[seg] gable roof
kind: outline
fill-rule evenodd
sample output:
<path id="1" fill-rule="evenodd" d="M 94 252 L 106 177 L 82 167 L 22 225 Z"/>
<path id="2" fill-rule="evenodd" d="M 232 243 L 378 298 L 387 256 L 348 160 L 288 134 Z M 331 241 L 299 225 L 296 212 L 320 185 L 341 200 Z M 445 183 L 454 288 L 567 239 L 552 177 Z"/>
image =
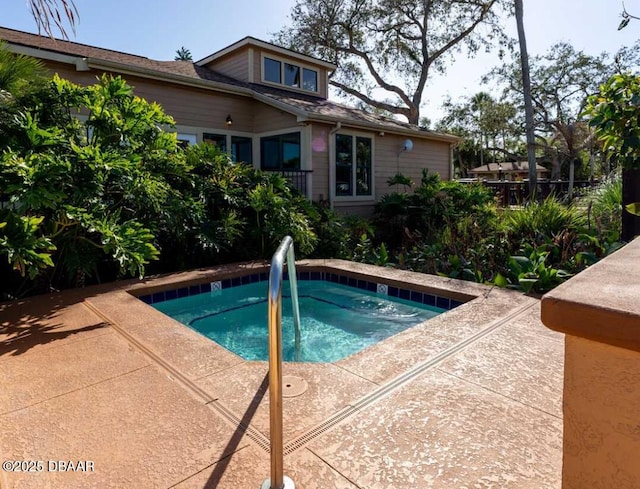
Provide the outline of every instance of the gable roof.
<path id="1" fill-rule="evenodd" d="M 340 123 L 350 126 L 438 140 L 453 143 L 460 139 L 456 136 L 425 130 L 413 125 L 313 96 L 241 81 L 205 67 L 200 62 L 194 63 L 187 61 L 159 61 L 136 55 L 38 35 L 0 27 L 0 39 L 7 41 L 13 51 L 43 59 L 75 65 L 78 70 L 100 69 L 149 78 L 153 78 L 173 83 L 226 92 L 249 97 L 297 116 L 300 122 L 311 121 L 330 123 Z M 249 37 L 238 42 L 263 43 L 272 47 L 277 47 Z"/>
<path id="2" fill-rule="evenodd" d="M 251 86 L 254 91 L 263 96 L 260 100 L 269 99 L 291 107 L 299 112 L 299 119 L 313 121 L 334 123 L 338 121 L 357 127 L 417 136 L 451 142 L 456 142 L 460 139 L 455 136 L 432 131 L 388 117 L 376 114 L 325 99 L 305 94 L 292 93 L 286 90 L 264 85 L 252 84 Z"/>
<path id="3" fill-rule="evenodd" d="M 529 169 L 529 165 L 528 161 L 521 161 L 519 162 L 513 162 L 491 163 L 485 164 L 469 170 L 469 173 L 495 173 L 501 171 L 504 173 L 526 173 Z M 551 172 L 548 169 L 536 163 L 536 171 L 541 172 Z"/>
<path id="4" fill-rule="evenodd" d="M 290 57 L 295 58 L 306 63 L 321 66 L 333 72 L 338 67 L 334 64 L 309 55 L 308 55 L 270 43 L 258 39 L 251 36 L 247 36 L 233 44 L 222 49 L 202 59 L 195 62 L 196 65 L 203 66 L 234 52 L 246 46 L 253 46 L 271 51 Z"/>

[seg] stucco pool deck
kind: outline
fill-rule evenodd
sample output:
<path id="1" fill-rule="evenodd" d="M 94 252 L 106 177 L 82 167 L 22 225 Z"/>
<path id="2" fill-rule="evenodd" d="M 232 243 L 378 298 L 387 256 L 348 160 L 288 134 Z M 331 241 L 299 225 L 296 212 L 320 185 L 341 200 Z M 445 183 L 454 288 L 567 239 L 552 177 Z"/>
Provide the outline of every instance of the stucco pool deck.
<path id="1" fill-rule="evenodd" d="M 269 428 L 267 362 L 248 362 L 138 300 L 135 296 L 265 269 L 262 263 L 224 266 L 138 281 L 128 281 L 53 294 L 0 305 L 0 458 L 4 461 L 43 461 L 43 471 L 27 472 L 2 471 L 0 488 L 257 488 L 269 475 Z M 284 399 L 285 472 L 299 489 L 412 488 L 561 488 L 562 462 L 562 406 L 564 335 L 545 328 L 540 321 L 540 301 L 517 292 L 439 277 L 336 260 L 299 261 L 298 270 L 338 270 L 350 276 L 376 276 L 388 284 L 424 291 L 441 290 L 451 298 L 469 302 L 333 364 L 284 363 L 284 374 L 304 378 L 309 388 L 301 395 Z M 92 470 L 62 471 L 48 461 L 92 461 Z"/>

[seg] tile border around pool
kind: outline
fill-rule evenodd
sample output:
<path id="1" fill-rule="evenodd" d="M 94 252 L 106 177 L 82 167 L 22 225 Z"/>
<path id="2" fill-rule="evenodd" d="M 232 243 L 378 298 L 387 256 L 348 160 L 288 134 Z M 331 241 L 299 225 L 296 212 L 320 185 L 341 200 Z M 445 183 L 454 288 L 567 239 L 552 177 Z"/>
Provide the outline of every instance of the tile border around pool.
<path id="1" fill-rule="evenodd" d="M 377 283 L 331 272 L 317 271 L 297 271 L 296 275 L 298 280 L 325 281 L 331 282 L 376 293 L 380 293 L 385 288 L 378 285 L 386 285 L 387 294 L 381 294 L 448 310 L 456 308 L 465 302 L 438 295 L 400 288 L 385 284 L 383 282 Z M 178 298 L 210 292 L 216 290 L 225 289 L 257 282 L 266 282 L 268 278 L 268 272 L 259 272 L 238 277 L 230 278 L 163 291 L 137 296 L 140 300 L 148 304 L 154 304 Z M 288 276 L 285 271 L 284 280 L 288 280 Z"/>

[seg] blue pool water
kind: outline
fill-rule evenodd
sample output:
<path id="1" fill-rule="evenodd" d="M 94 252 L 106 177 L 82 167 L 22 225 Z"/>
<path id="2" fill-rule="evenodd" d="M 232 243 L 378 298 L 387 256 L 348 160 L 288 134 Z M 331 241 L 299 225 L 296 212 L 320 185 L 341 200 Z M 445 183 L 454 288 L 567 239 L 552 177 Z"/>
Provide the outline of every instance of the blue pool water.
<path id="1" fill-rule="evenodd" d="M 301 362 L 334 362 L 444 312 L 444 309 L 380 295 L 372 292 L 321 280 L 307 281 L 298 281 L 301 322 Z M 156 303 L 153 307 L 186 325 L 247 360 L 268 360 L 267 294 L 268 282 L 263 281 Z M 294 333 L 289 282 L 283 281 L 283 356 L 285 361 L 294 361 Z"/>

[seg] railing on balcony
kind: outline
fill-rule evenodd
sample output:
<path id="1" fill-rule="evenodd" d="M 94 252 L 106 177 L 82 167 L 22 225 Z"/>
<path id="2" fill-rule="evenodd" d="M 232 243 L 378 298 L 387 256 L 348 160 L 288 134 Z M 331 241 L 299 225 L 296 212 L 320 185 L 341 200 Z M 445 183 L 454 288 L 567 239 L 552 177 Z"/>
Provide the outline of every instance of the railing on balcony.
<path id="1" fill-rule="evenodd" d="M 286 178 L 294 188 L 296 188 L 302 195 L 307 196 L 308 184 L 308 175 L 314 171 L 312 170 L 268 170 L 270 171 L 274 171 L 280 174 Z"/>

